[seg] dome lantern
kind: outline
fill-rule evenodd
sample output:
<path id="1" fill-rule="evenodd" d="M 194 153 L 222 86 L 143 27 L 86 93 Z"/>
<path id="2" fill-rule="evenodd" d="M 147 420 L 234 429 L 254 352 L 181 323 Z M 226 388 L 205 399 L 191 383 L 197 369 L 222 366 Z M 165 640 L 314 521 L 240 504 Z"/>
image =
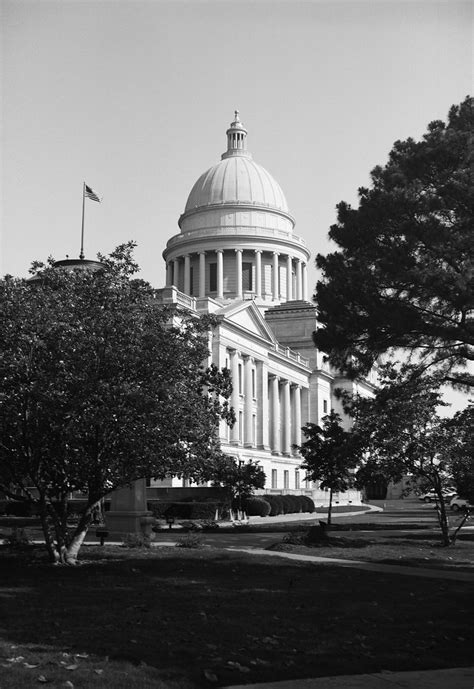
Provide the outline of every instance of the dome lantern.
<path id="1" fill-rule="evenodd" d="M 251 159 L 251 155 L 247 152 L 247 143 L 246 139 L 247 135 L 247 131 L 243 125 L 240 119 L 238 110 L 235 110 L 235 115 L 234 120 L 230 125 L 226 132 L 227 136 L 227 151 L 221 155 L 221 159 L 223 160 L 232 156 L 245 156 Z"/>

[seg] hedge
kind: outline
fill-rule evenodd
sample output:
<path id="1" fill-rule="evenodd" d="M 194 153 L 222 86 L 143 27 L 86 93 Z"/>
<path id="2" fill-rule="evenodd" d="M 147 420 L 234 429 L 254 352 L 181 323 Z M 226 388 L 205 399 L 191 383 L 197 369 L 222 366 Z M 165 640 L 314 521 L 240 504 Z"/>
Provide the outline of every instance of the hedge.
<path id="1" fill-rule="evenodd" d="M 268 501 L 262 497 L 253 496 L 247 498 L 243 500 L 242 506 L 244 510 L 248 516 L 256 516 L 265 517 L 269 515 L 271 510 L 271 507 Z"/>
<path id="2" fill-rule="evenodd" d="M 174 502 L 148 501 L 148 509 L 152 512 L 154 517 L 160 519 L 168 517 L 173 517 L 176 519 L 207 519 L 214 520 L 217 509 L 220 515 L 224 506 L 221 502 Z"/>
<path id="3" fill-rule="evenodd" d="M 283 510 L 283 504 L 280 495 L 274 495 L 266 494 L 262 497 L 269 503 L 271 508 L 269 516 L 276 516 L 284 513 Z"/>

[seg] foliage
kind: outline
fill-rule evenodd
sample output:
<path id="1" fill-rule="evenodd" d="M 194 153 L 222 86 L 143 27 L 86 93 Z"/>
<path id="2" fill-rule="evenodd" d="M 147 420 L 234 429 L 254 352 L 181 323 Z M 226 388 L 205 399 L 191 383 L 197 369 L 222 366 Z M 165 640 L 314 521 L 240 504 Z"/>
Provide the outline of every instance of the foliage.
<path id="1" fill-rule="evenodd" d="M 216 502 L 207 502 L 203 503 L 193 502 L 182 502 L 180 503 L 171 503 L 164 511 L 163 515 L 165 518 L 171 516 L 177 519 L 214 519 L 216 512 L 220 510 L 222 503 Z"/>
<path id="2" fill-rule="evenodd" d="M 197 318 L 185 312 L 171 312 L 156 303 L 153 290 L 145 281 L 131 279 L 137 267 L 132 258 L 133 242 L 117 248 L 108 258 L 102 257 L 102 269 L 94 272 L 45 266 L 34 284 L 8 276 L 0 282 L 0 327 L 2 334 L 2 356 L 0 364 L 0 412 L 2 436 L 0 447 L 0 489 L 8 495 L 33 501 L 40 514 L 48 550 L 53 561 L 74 562 L 97 505 L 110 492 L 132 481 L 145 477 L 163 478 L 170 474 L 199 480 L 221 454 L 216 430 L 220 417 L 232 424 L 234 416 L 228 400 L 232 389 L 228 372 L 202 366 L 208 355 L 208 333 L 213 324 L 212 318 Z M 86 509 L 71 535 L 67 528 L 67 501 L 72 491 L 82 491 L 88 496 Z"/>
<path id="3" fill-rule="evenodd" d="M 333 491 L 346 491 L 353 483 L 353 470 L 361 459 L 362 449 L 358 436 L 353 433 L 343 429 L 340 416 L 332 409 L 330 414 L 324 417 L 322 427 L 313 423 L 306 424 L 302 429 L 307 440 L 298 448 L 304 460 L 301 466 L 306 472 L 307 478 L 312 481 L 320 481 L 320 487 L 329 489 L 328 525 L 331 523 L 332 503 Z"/>
<path id="4" fill-rule="evenodd" d="M 262 497 L 249 497 L 244 500 L 242 505 L 243 509 L 248 516 L 256 516 L 265 517 L 270 514 L 271 509 L 270 505 L 268 501 Z"/>
<path id="5" fill-rule="evenodd" d="M 438 408 L 443 405 L 441 397 L 439 377 L 422 377 L 413 375 L 413 367 L 406 365 L 398 369 L 393 364 L 386 364 L 381 370 L 381 385 L 373 399 L 354 398 L 351 411 L 355 419 L 354 433 L 359 436 L 360 442 L 368 453 L 368 458 L 358 473 L 357 478 L 359 485 L 381 476 L 388 480 L 399 481 L 406 475 L 419 485 L 429 486 L 436 493 L 439 512 L 439 521 L 445 546 L 451 542 L 442 487 L 452 482 L 453 450 L 456 444 L 462 445 L 461 435 L 465 432 L 462 428 L 464 415 L 458 415 L 450 419 L 439 417 Z M 472 426 L 469 439 L 472 444 Z"/>
<path id="6" fill-rule="evenodd" d="M 356 210 L 343 200 L 338 206 L 338 222 L 331 227 L 329 235 L 339 250 L 326 256 L 317 255 L 317 266 L 323 272 L 315 295 L 321 327 L 314 336 L 315 345 L 328 354 L 331 362 L 338 368 L 351 376 L 366 374 L 381 354 L 400 347 L 414 353 L 421 369 L 428 367 L 441 372 L 445 381 L 464 387 L 473 385 L 473 377 L 465 368 L 466 363 L 474 359 L 474 327 L 473 310 L 474 281 L 472 228 L 474 215 L 473 142 L 474 120 L 474 100 L 468 96 L 461 105 L 450 108 L 447 125 L 441 121 L 432 122 L 422 140 L 416 143 L 412 138 L 395 143 L 385 167 L 377 166 L 371 173 L 372 187 L 359 189 L 359 206 Z"/>
<path id="7" fill-rule="evenodd" d="M 271 510 L 270 511 L 269 516 L 277 516 L 283 513 L 283 503 L 281 499 L 281 495 L 266 494 L 265 499 L 270 505 Z"/>
<path id="8" fill-rule="evenodd" d="M 216 461 L 207 475 L 204 475 L 204 479 L 211 480 L 213 486 L 223 486 L 229 490 L 232 498 L 238 497 L 241 499 L 251 496 L 255 489 L 261 489 L 265 487 L 266 476 L 264 470 L 258 462 L 251 460 L 245 462 L 237 461 L 235 457 L 223 455 Z"/>
<path id="9" fill-rule="evenodd" d="M 194 533 L 191 533 L 178 539 L 176 543 L 176 547 L 182 548 L 195 549 L 203 547 L 202 537 L 198 534 Z"/>
<path id="10" fill-rule="evenodd" d="M 453 429 L 452 439 L 450 465 L 450 470 L 457 489 L 460 496 L 467 499 L 469 503 L 474 504 L 474 404 L 470 403 L 464 410 L 458 412 L 448 424 L 448 428 Z"/>
<path id="11" fill-rule="evenodd" d="M 14 527 L 9 535 L 5 538 L 5 542 L 10 548 L 17 549 L 22 549 L 31 545 L 31 543 L 26 532 L 24 528 Z"/>
<path id="12" fill-rule="evenodd" d="M 141 534 L 133 533 L 126 534 L 122 543 L 121 547 L 133 549 L 136 548 L 150 548 L 151 546 L 149 538 Z"/>

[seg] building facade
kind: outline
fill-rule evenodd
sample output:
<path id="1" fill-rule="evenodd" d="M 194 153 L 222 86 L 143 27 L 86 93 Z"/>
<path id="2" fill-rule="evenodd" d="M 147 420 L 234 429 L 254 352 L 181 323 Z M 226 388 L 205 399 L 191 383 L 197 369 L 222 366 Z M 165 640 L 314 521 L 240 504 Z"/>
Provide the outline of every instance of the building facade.
<path id="1" fill-rule="evenodd" d="M 306 481 L 296 446 L 302 443 L 301 427 L 309 421 L 317 423 L 333 408 L 343 415 L 339 403 L 334 396 L 334 388 L 341 387 L 371 395 L 375 381 L 370 379 L 356 383 L 344 379 L 331 368 L 313 344 L 312 335 L 316 328 L 316 308 L 308 299 L 307 268 L 310 255 L 303 238 L 294 233 L 295 224 L 281 187 L 264 168 L 254 162 L 247 148 L 247 132 L 236 110 L 234 119 L 227 131 L 227 148 L 219 162 L 201 175 L 192 188 L 179 223 L 180 232 L 169 239 L 163 254 L 166 265 L 167 285 L 156 294 L 161 303 L 179 305 L 199 314 L 213 313 L 218 324 L 209 336 L 209 363 L 230 369 L 233 383 L 232 404 L 237 418 L 233 429 L 221 422 L 219 433 L 223 451 L 242 461 L 257 460 L 266 472 L 266 491 L 308 493 L 318 504 L 327 501 L 328 494 Z M 340 502 L 358 502 L 359 494 L 353 491 L 338 497 Z M 169 485 L 182 485 L 181 481 L 170 479 Z M 167 482 L 154 482 L 158 487 Z"/>

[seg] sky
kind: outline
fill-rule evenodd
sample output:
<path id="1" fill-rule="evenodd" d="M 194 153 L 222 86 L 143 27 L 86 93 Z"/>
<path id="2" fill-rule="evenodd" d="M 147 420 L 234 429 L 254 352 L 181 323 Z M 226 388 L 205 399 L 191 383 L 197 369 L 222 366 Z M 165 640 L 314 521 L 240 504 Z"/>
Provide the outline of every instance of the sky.
<path id="1" fill-rule="evenodd" d="M 85 257 L 112 251 L 118 244 L 132 239 L 137 241 L 136 258 L 141 267 L 141 277 L 157 288 L 165 284 L 165 269 L 162 253 L 168 239 L 179 231 L 177 222 L 193 184 L 202 172 L 218 162 L 227 145 L 225 132 L 237 108 L 248 131 L 248 147 L 255 161 L 267 169 L 282 187 L 296 222 L 295 233 L 304 238 L 313 256 L 332 250 L 326 234 L 336 219 L 336 205 L 341 199 L 357 205 L 357 188 L 369 184 L 371 168 L 384 163 L 395 140 L 421 137 L 432 119 L 446 119 L 449 108 L 473 92 L 473 1 L 369 0 L 365 1 L 231 0 L 0 0 L 1 80 L 0 273 L 26 277 L 31 261 L 80 255 L 83 181 L 104 198 L 100 204 L 87 200 L 85 211 Z M 309 285 L 313 289 L 318 275 L 311 259 Z"/>

